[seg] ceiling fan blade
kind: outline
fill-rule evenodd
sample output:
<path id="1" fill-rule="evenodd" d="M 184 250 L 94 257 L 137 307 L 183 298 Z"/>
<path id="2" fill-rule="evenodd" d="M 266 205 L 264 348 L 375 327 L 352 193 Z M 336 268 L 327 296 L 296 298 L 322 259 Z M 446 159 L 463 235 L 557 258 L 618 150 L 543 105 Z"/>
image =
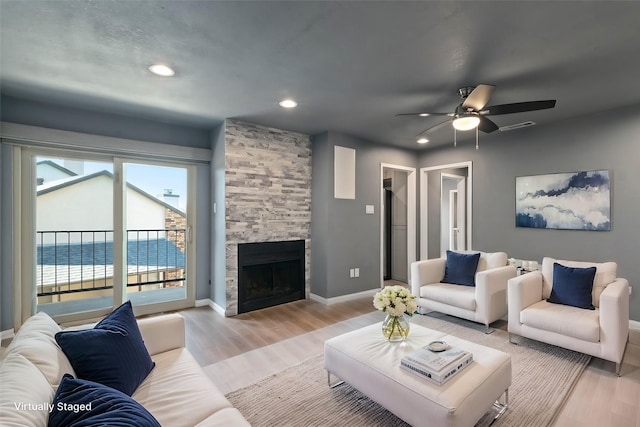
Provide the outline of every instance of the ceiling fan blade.
<path id="1" fill-rule="evenodd" d="M 426 135 L 427 134 L 439 129 L 451 123 L 451 119 L 446 121 L 442 122 L 431 127 L 418 134 L 417 137 L 421 137 Z"/>
<path id="2" fill-rule="evenodd" d="M 420 116 L 424 117 L 431 116 L 451 116 L 455 115 L 452 113 L 432 112 L 423 112 L 419 113 L 408 113 L 396 114 L 396 117 L 401 116 Z"/>
<path id="3" fill-rule="evenodd" d="M 486 117 L 480 116 L 480 122 L 478 126 L 479 130 L 485 133 L 489 133 L 494 132 L 494 131 L 499 129 L 499 128 L 496 123 L 495 123 Z"/>
<path id="4" fill-rule="evenodd" d="M 467 108 L 472 108 L 476 111 L 481 110 L 486 105 L 490 98 L 495 88 L 496 87 L 492 85 L 481 84 L 475 87 L 472 92 L 468 95 L 462 104 L 462 107 Z"/>
<path id="5" fill-rule="evenodd" d="M 499 115 L 516 113 L 540 110 L 554 108 L 557 100 L 543 100 L 541 101 L 535 101 L 515 103 L 498 105 L 486 107 L 484 110 L 480 111 L 480 115 Z"/>

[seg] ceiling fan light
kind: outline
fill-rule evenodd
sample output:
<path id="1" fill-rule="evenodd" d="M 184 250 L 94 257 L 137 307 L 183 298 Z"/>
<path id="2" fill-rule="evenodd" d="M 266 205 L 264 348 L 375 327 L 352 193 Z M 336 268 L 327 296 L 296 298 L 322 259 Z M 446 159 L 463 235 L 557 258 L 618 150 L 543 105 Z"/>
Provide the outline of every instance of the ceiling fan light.
<path id="1" fill-rule="evenodd" d="M 455 129 L 459 131 L 465 131 L 470 130 L 475 128 L 479 125 L 480 121 L 479 117 L 475 116 L 462 116 L 454 119 L 452 124 Z"/>
<path id="2" fill-rule="evenodd" d="M 163 77 L 171 77 L 175 75 L 175 71 L 173 69 L 166 65 L 162 64 L 153 64 L 148 67 L 148 68 L 152 73 Z"/>

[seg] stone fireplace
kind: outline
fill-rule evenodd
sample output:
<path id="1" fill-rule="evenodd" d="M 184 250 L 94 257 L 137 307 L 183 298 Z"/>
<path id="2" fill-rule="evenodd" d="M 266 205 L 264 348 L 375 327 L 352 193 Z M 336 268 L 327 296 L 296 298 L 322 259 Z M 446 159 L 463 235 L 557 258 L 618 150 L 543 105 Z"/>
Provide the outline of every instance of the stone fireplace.
<path id="1" fill-rule="evenodd" d="M 239 268 L 239 245 L 261 242 L 280 242 L 299 241 L 298 245 L 304 245 L 302 262 L 303 278 L 302 298 L 306 298 L 310 291 L 311 188 L 311 139 L 308 135 L 227 119 L 225 123 L 225 154 L 225 203 L 226 301 L 225 314 L 230 317 L 239 313 L 239 284 L 241 272 Z M 282 274 L 278 266 L 270 272 L 258 265 L 249 271 L 263 277 Z"/>

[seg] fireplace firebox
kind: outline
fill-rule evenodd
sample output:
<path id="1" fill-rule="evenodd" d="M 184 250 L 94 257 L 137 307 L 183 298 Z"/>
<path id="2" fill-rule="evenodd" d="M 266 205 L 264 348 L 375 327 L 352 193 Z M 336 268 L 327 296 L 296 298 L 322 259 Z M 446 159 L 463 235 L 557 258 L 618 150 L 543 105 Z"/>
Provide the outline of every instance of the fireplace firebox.
<path id="1" fill-rule="evenodd" d="M 238 244 L 238 314 L 298 300 L 305 298 L 305 240 L 296 240 L 294 241 L 287 241 L 252 243 Z"/>

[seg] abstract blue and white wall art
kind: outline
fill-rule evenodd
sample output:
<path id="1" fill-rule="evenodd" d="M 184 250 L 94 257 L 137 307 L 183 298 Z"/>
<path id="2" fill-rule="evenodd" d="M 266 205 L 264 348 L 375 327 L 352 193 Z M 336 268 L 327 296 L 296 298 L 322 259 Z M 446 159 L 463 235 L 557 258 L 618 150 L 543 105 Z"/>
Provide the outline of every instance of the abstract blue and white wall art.
<path id="1" fill-rule="evenodd" d="M 607 231 L 611 229 L 610 203 L 610 182 L 608 170 L 567 173 L 562 173 L 532 176 L 516 177 L 516 227 L 559 229 Z"/>

